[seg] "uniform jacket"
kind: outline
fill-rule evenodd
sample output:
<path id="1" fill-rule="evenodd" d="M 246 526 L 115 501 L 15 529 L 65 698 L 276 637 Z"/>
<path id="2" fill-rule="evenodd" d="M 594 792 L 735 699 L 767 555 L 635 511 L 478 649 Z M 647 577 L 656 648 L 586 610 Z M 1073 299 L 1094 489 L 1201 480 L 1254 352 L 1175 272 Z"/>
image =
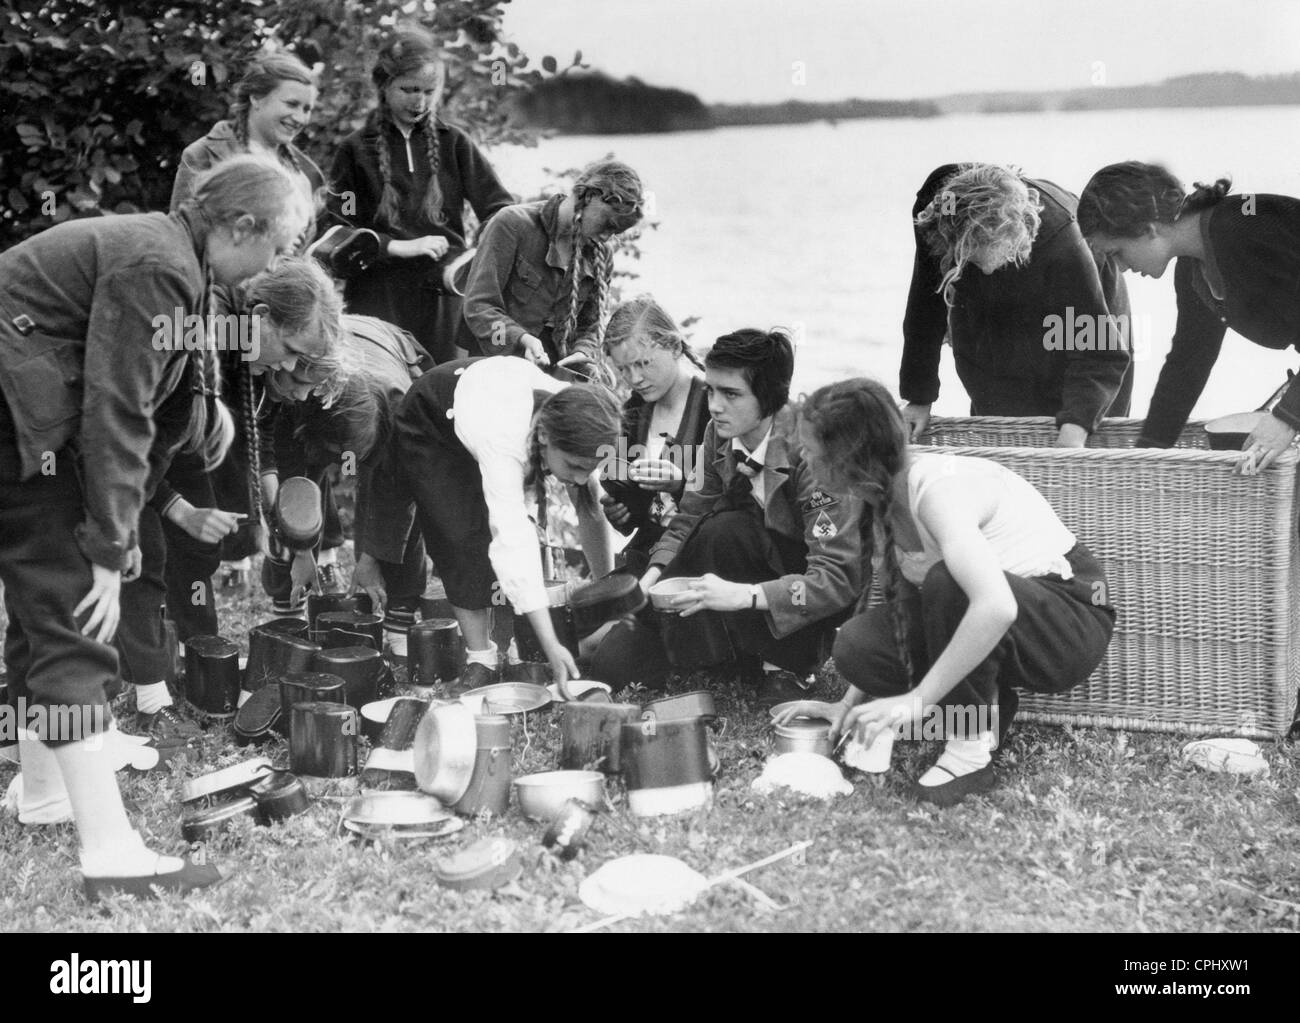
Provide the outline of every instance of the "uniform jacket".
<path id="1" fill-rule="evenodd" d="M 467 243 L 463 209 L 467 200 L 482 224 L 514 201 L 479 148 L 462 129 L 434 118 L 439 158 L 438 178 L 443 198 L 443 224 L 432 223 L 423 212 L 423 202 L 430 175 L 427 128 L 422 124 L 414 128 L 408 141 L 393 124 L 372 118 L 371 123 L 343 140 L 331 165 L 329 207 L 334 220 L 378 232 L 385 251 L 389 242 L 433 235 L 447 237 L 454 248 L 464 248 Z M 384 187 L 377 155 L 381 144 L 388 146 L 393 185 L 398 195 L 400 224 L 379 223 L 378 213 Z M 381 260 L 371 272 L 379 272 L 385 264 L 412 262 L 395 258 Z"/>
<path id="2" fill-rule="evenodd" d="M 558 254 L 558 210 L 565 197 L 559 194 L 547 200 L 508 207 L 495 216 L 482 233 L 466 287 L 464 299 L 464 319 L 481 355 L 521 355 L 520 338 L 529 333 L 550 345 L 555 332 L 564 330 L 570 310 L 571 286 L 566 263 Z M 585 351 L 594 358 L 599 355 L 596 337 L 599 316 L 598 287 L 588 262 L 584 261 L 578 296 L 577 338 L 570 352 Z"/>
<path id="3" fill-rule="evenodd" d="M 1168 447 L 1175 442 L 1202 392 L 1217 358 L 1228 326 L 1255 343 L 1270 348 L 1300 347 L 1300 199 L 1277 195 L 1229 195 L 1200 218 L 1201 230 L 1208 259 L 1204 263 L 1186 256 L 1177 260 L 1174 277 L 1178 312 L 1174 337 L 1151 401 L 1138 446 Z M 1300 389 L 1292 385 L 1272 413 L 1289 425 L 1300 429 Z M 1224 301 L 1216 299 L 1205 280 L 1207 272 L 1221 284 Z"/>
<path id="4" fill-rule="evenodd" d="M 248 150 L 239 141 L 233 125 L 224 120 L 216 123 L 206 135 L 187 146 L 183 152 L 174 183 L 170 206 L 173 212 L 187 199 L 193 195 L 195 178 L 231 156 L 246 154 Z M 287 164 L 296 168 L 309 182 L 313 204 L 325 185 L 325 176 L 316 163 L 294 144 L 281 146 L 281 158 Z"/>
<path id="5" fill-rule="evenodd" d="M 818 485 L 796 445 L 790 442 L 795 426 L 795 412 L 788 406 L 777 415 L 764 460 L 763 477 L 765 488 L 764 524 L 768 530 L 805 545 L 807 552 L 806 572 L 786 575 L 761 584 L 768 604 L 767 621 L 774 636 L 780 638 L 852 606 L 865 587 L 869 552 L 863 550 L 862 517 L 870 513 L 860 500 L 828 493 Z M 705 433 L 701 484 L 686 488 L 679 510 L 659 542 L 651 549 L 650 566 L 668 566 L 702 516 L 716 509 L 736 471 L 729 440 L 719 439 L 711 421 Z"/>
<path id="6" fill-rule="evenodd" d="M 1043 206 L 1040 226 L 1028 263 L 1019 267 L 1007 266 L 988 276 L 970 266 L 955 286 L 955 303 L 950 311 L 937 289 L 941 280 L 940 261 L 921 226 L 915 226 L 916 256 L 903 326 L 904 350 L 900 373 L 900 395 L 907 401 L 930 405 L 938 395 L 940 354 L 947 333 L 959 375 L 972 399 L 973 415 L 1054 415 L 1058 425 L 1073 423 L 1091 432 L 1105 414 L 1126 414 L 1131 384 L 1129 351 L 1047 350 L 1045 316 L 1059 316 L 1068 325 L 1069 309 L 1078 324 L 1086 318 L 1130 313 L 1126 286 L 1111 260 L 1099 268 L 1076 223 L 1077 198 L 1051 182 L 1026 178 L 1025 183 L 1039 192 Z M 917 194 L 912 221 L 960 168 L 952 163 L 934 171 Z"/>
<path id="7" fill-rule="evenodd" d="M 56 463 L 71 454 L 81 474 L 86 517 L 75 533 L 82 551 L 91 562 L 120 570 L 125 553 L 136 544 L 138 519 L 150 474 L 156 412 L 184 379 L 188 354 L 167 347 L 177 315 L 203 315 L 206 275 L 200 261 L 205 229 L 188 211 L 170 215 L 158 213 L 80 219 L 53 227 L 0 254 L 0 385 L 15 423 L 23 479 L 40 472 L 46 452 L 56 453 Z"/>

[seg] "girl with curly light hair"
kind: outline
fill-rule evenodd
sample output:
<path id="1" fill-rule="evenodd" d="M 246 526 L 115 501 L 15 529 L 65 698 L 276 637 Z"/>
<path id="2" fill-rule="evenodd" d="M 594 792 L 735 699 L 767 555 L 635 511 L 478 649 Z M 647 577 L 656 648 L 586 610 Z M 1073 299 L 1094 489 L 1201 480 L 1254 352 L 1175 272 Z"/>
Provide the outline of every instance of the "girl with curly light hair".
<path id="1" fill-rule="evenodd" d="M 939 389 L 939 365 L 943 341 L 950 341 L 959 377 L 971 397 L 971 415 L 1052 416 L 1056 421 L 1060 446 L 1082 446 L 1103 416 L 1127 414 L 1131 385 L 1127 292 L 1113 263 L 1098 264 L 1074 222 L 1075 196 L 1046 180 L 1028 178 L 1015 169 L 993 164 L 947 164 L 932 172 L 918 193 L 912 213 L 917 244 L 904 328 L 900 391 L 908 404 L 903 414 L 913 437 L 925 429 Z"/>

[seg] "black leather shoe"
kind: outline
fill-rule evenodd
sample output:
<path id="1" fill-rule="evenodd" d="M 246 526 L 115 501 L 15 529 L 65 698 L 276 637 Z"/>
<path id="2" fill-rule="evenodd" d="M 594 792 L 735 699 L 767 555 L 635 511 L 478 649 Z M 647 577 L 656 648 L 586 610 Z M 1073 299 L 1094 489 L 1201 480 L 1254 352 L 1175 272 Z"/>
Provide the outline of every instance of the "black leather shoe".
<path id="1" fill-rule="evenodd" d="M 173 705 L 169 705 L 152 714 L 136 713 L 136 727 L 138 734 L 149 736 L 160 749 L 165 746 L 188 745 L 201 739 L 202 733 L 198 725 L 182 717 Z"/>
<path id="2" fill-rule="evenodd" d="M 957 804 L 970 795 L 989 791 L 996 786 L 996 775 L 992 762 L 984 767 L 960 777 L 952 776 L 950 771 L 937 764 L 933 766 L 951 776 L 951 780 L 937 786 L 923 786 L 918 782 L 914 783 L 912 791 L 916 799 L 942 807 L 949 807 Z"/>
<path id="3" fill-rule="evenodd" d="M 454 697 L 476 688 L 494 684 L 500 681 L 500 670 L 477 663 L 469 663 L 462 672 L 461 676 L 448 686 L 448 694 Z"/>
<path id="4" fill-rule="evenodd" d="M 762 677 L 754 691 L 754 697 L 761 707 L 769 708 L 783 702 L 806 699 L 808 688 L 795 673 L 785 670 L 763 672 Z"/>
<path id="5" fill-rule="evenodd" d="M 221 875 L 215 866 L 197 863 L 187 855 L 180 870 L 169 873 L 130 877 L 83 877 L 84 887 L 88 898 L 92 902 L 103 896 L 122 894 L 127 894 L 143 899 L 156 898 L 160 892 L 172 892 L 183 893 L 212 885 L 221 880 Z"/>

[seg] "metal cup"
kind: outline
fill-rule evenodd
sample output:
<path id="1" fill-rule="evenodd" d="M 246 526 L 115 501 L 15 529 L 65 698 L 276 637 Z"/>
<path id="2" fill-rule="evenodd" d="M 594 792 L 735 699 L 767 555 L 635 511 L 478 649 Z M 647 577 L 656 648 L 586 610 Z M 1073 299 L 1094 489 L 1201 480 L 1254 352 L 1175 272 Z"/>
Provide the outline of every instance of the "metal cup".
<path id="1" fill-rule="evenodd" d="M 358 769 L 357 742 L 359 723 L 357 712 L 353 708 L 337 703 L 308 702 L 294 704 L 291 713 L 290 764 L 292 773 L 320 777 L 346 777 L 356 774 Z"/>
<path id="2" fill-rule="evenodd" d="M 464 645 L 457 622 L 450 618 L 435 618 L 419 622 L 409 631 L 407 647 L 410 685 L 428 688 L 447 683 L 459 677 L 464 658 Z"/>

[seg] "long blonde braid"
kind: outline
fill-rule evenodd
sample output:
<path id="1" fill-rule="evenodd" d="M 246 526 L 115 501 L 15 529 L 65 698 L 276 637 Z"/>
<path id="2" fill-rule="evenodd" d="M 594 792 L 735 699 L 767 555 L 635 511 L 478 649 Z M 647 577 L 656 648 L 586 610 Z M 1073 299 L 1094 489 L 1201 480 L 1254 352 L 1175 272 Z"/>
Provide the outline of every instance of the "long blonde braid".
<path id="1" fill-rule="evenodd" d="M 580 308 L 580 287 L 584 255 L 583 237 L 581 231 L 582 216 L 586 205 L 585 196 L 577 196 L 570 235 L 571 253 L 568 270 L 570 282 L 569 309 L 563 333 L 554 340 L 561 359 L 570 355 L 577 340 L 578 323 Z"/>

